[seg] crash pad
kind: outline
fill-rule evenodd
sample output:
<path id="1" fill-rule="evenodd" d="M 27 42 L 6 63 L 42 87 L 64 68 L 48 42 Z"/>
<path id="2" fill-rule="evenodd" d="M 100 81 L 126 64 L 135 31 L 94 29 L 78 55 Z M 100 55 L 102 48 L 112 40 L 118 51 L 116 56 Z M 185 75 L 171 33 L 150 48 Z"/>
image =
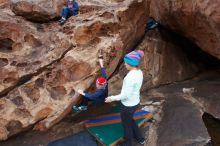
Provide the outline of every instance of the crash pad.
<path id="1" fill-rule="evenodd" d="M 122 140 L 123 134 L 123 128 L 121 122 L 121 118 L 120 114 L 118 110 L 115 110 L 109 114 L 104 115 L 93 119 L 88 120 L 85 124 L 85 126 L 91 135 L 93 135 L 102 145 L 109 146 L 113 146 L 117 144 L 118 142 Z M 152 118 L 153 117 L 151 113 L 147 111 L 139 110 L 138 110 L 134 113 L 133 117 L 138 125 L 139 126 L 143 125 L 145 121 L 146 121 Z"/>

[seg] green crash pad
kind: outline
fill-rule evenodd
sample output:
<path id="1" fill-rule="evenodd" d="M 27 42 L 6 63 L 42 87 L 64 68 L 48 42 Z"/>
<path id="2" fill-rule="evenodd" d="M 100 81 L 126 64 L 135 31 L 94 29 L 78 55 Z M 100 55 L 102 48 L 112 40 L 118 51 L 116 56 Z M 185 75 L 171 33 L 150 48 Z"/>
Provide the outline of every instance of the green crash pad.
<path id="1" fill-rule="evenodd" d="M 113 113 L 98 117 L 97 118 L 88 120 L 85 124 L 86 127 L 90 134 L 91 134 L 102 144 L 106 146 L 113 146 L 117 144 L 121 139 L 122 141 L 123 133 L 123 127 L 122 127 L 120 114 L 117 109 Z M 141 110 L 137 110 L 134 114 L 133 118 L 135 119 L 136 123 L 140 126 L 147 120 L 151 119 L 152 118 L 152 114 L 146 111 Z"/>

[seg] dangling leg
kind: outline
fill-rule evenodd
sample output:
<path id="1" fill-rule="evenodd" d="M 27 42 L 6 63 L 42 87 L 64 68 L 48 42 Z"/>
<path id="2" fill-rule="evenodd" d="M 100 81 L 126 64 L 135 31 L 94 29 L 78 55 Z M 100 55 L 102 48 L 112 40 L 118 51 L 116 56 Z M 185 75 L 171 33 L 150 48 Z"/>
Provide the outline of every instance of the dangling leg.
<path id="1" fill-rule="evenodd" d="M 78 105 L 80 106 L 75 106 L 74 104 L 73 109 L 75 112 L 81 112 L 79 111 L 87 110 L 88 102 L 89 100 L 90 102 L 90 100 L 84 97 L 83 98 L 80 104 Z"/>

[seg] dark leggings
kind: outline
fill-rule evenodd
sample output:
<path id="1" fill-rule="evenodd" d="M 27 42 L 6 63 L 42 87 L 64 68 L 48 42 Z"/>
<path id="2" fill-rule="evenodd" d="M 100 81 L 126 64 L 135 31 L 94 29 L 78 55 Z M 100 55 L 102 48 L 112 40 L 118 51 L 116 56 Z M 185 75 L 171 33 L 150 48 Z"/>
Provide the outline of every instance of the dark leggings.
<path id="1" fill-rule="evenodd" d="M 84 97 L 83 98 L 80 104 L 78 105 L 81 106 L 88 106 L 88 102 L 91 101 L 91 100 Z"/>
<path id="2" fill-rule="evenodd" d="M 95 103 L 96 105 L 100 105 L 104 104 L 104 100 L 93 100 L 83 97 L 83 98 L 80 104 L 78 105 L 81 106 L 88 106 L 88 102 L 91 101 Z"/>
<path id="3" fill-rule="evenodd" d="M 139 128 L 135 122 L 134 118 L 133 120 L 133 115 L 135 111 L 138 107 L 138 105 L 130 107 L 129 107 L 122 105 L 121 108 L 121 114 L 122 124 L 124 131 L 124 145 L 127 146 L 132 146 L 132 139 L 134 138 L 138 141 L 143 140 L 144 138 L 141 133 L 141 132 Z"/>

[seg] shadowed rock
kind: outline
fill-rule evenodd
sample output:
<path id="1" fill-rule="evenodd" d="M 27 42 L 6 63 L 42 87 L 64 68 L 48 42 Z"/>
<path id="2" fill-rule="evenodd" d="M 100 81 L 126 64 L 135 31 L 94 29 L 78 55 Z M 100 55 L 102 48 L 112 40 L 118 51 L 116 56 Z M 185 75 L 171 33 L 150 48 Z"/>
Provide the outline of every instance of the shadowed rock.
<path id="1" fill-rule="evenodd" d="M 217 146 L 220 145 L 220 119 L 214 117 L 210 114 L 205 112 L 204 113 L 202 117 L 203 120 L 205 124 L 207 129 L 212 141 L 213 146 Z"/>

